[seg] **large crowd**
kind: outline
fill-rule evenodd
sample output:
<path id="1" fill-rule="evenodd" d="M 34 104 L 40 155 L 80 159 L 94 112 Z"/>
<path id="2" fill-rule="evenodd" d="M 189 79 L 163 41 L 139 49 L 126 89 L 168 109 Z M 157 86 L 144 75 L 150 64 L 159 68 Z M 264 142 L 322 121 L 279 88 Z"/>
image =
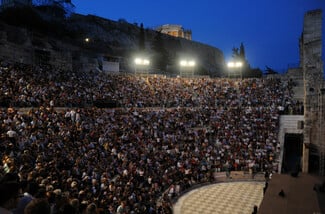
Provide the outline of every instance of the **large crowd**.
<path id="1" fill-rule="evenodd" d="M 284 110 L 301 111 L 301 105 L 292 99 L 292 81 L 275 78 L 246 79 L 174 78 L 163 76 L 154 76 L 114 75 L 95 71 L 87 72 L 68 72 L 49 67 L 33 67 L 22 64 L 2 64 L 0 68 L 0 99 L 1 107 L 0 116 L 1 134 L 0 138 L 1 174 L 17 173 L 26 193 L 24 197 L 30 200 L 46 199 L 52 213 L 171 213 L 171 204 L 170 199 L 196 184 L 214 181 L 214 173 L 222 171 L 247 170 L 268 172 L 277 170 L 280 149 L 277 137 L 279 116 Z M 116 108 L 98 108 L 93 104 L 99 101 L 109 100 L 116 102 Z M 13 213 L 22 213 L 26 204 L 19 203 Z"/>

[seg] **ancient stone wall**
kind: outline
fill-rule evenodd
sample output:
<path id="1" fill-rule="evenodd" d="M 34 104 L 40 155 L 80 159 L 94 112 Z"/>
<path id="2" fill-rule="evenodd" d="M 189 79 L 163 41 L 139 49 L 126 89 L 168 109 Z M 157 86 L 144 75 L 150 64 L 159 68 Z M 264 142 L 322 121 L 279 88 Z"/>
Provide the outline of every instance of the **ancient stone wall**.
<path id="1" fill-rule="evenodd" d="M 303 167 L 303 172 L 308 172 L 309 160 L 309 155 L 316 155 L 309 152 L 317 152 L 320 158 L 323 151 L 325 143 L 321 135 L 324 131 L 324 129 L 321 125 L 325 119 L 320 116 L 323 110 L 322 96 L 321 90 L 323 86 L 323 72 L 322 51 L 322 10 L 314 10 L 306 13 L 304 18 L 303 31 L 300 41 L 300 46 L 301 66 L 303 71 L 304 87 L 304 92 L 305 96 L 304 101 L 304 112 L 305 116 L 304 133 Z M 320 167 L 322 161 L 320 159 Z"/>

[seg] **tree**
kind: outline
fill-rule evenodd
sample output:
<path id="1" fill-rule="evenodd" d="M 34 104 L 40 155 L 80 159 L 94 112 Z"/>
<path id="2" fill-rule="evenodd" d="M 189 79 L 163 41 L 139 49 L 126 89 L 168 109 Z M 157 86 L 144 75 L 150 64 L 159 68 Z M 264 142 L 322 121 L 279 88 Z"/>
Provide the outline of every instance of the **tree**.
<path id="1" fill-rule="evenodd" d="M 142 22 L 140 26 L 139 42 L 139 51 L 144 51 L 145 49 L 145 36 L 143 24 Z"/>
<path id="2" fill-rule="evenodd" d="M 266 75 L 277 74 L 279 73 L 277 72 L 273 69 L 267 66 L 266 65 L 265 73 Z"/>
<path id="3" fill-rule="evenodd" d="M 261 73 L 259 69 L 251 69 L 250 65 L 247 60 L 246 57 L 245 52 L 245 48 L 243 43 L 241 43 L 239 48 L 235 47 L 232 48 L 232 56 L 234 60 L 234 61 L 238 61 L 242 62 L 241 72 L 243 77 L 259 77 Z"/>
<path id="4" fill-rule="evenodd" d="M 238 48 L 234 47 L 232 49 L 232 55 L 233 59 L 237 60 L 238 58 L 239 60 L 239 55 Z"/>
<path id="5" fill-rule="evenodd" d="M 239 60 L 244 63 L 246 63 L 245 49 L 243 43 L 241 43 L 240 48 L 233 47 L 232 50 L 233 53 L 232 56 L 234 59 L 235 60 Z"/>
<path id="6" fill-rule="evenodd" d="M 250 78 L 261 78 L 263 74 L 263 72 L 258 68 L 251 68 L 249 69 L 248 69 L 244 75 L 245 77 Z"/>
<path id="7" fill-rule="evenodd" d="M 246 61 L 245 50 L 243 43 L 241 43 L 239 53 L 240 58 L 244 61 Z"/>

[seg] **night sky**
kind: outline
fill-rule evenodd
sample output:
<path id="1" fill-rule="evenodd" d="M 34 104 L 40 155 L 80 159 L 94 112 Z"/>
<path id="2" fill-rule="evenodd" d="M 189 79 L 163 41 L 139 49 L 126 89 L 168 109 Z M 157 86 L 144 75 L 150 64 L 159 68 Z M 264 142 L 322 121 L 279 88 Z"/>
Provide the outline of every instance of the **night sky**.
<path id="1" fill-rule="evenodd" d="M 299 38 L 303 29 L 303 21 L 304 15 L 308 10 L 323 9 L 323 61 L 325 50 L 324 46 L 325 40 L 325 0 L 234 0 L 230 1 L 222 0 L 192 0 L 188 1 L 182 0 L 166 0 L 162 1 L 156 0 L 147 1 L 143 0 L 117 0 L 113 1 L 107 0 L 71 0 L 75 7 L 75 12 L 86 15 L 90 14 L 116 21 L 120 19 L 123 19 L 130 23 L 143 23 L 145 28 L 153 28 L 165 24 L 175 24 L 182 25 L 184 29 L 192 30 L 192 40 L 219 48 L 224 54 L 226 61 L 231 60 L 232 48 L 239 47 L 242 41 L 245 49 L 247 59 L 252 67 L 264 70 L 266 65 L 278 71 L 282 72 L 286 70 L 288 66 L 294 64 L 298 65 L 299 61 Z"/>

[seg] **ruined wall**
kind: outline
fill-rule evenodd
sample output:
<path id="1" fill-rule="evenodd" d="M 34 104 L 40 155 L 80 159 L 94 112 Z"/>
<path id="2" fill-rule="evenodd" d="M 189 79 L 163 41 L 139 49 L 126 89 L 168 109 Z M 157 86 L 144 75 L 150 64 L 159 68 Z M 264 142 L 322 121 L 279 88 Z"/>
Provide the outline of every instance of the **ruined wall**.
<path id="1" fill-rule="evenodd" d="M 306 13 L 304 18 L 303 31 L 300 41 L 300 46 L 301 66 L 303 71 L 304 85 L 304 95 L 305 93 L 304 106 L 305 121 L 304 130 L 304 139 L 303 162 L 303 171 L 308 173 L 309 157 L 311 155 L 316 155 L 309 153 L 317 151 L 319 155 L 324 146 L 324 141 L 321 137 L 321 133 L 325 130 L 319 125 L 322 124 L 321 111 L 321 105 L 322 103 L 320 98 L 322 86 L 324 81 L 323 78 L 322 47 L 322 10 L 314 10 Z"/>
<path id="2" fill-rule="evenodd" d="M 7 25 L 3 23 L 0 23 L 0 60 L 13 63 L 16 62 L 38 65 L 42 63 L 48 64 L 45 61 L 47 60 L 49 64 L 59 67 L 63 67 L 67 70 L 71 70 L 72 66 L 72 60 L 71 51 L 75 49 L 68 44 L 62 42 L 53 38 L 51 38 L 29 31 L 26 29 Z"/>

